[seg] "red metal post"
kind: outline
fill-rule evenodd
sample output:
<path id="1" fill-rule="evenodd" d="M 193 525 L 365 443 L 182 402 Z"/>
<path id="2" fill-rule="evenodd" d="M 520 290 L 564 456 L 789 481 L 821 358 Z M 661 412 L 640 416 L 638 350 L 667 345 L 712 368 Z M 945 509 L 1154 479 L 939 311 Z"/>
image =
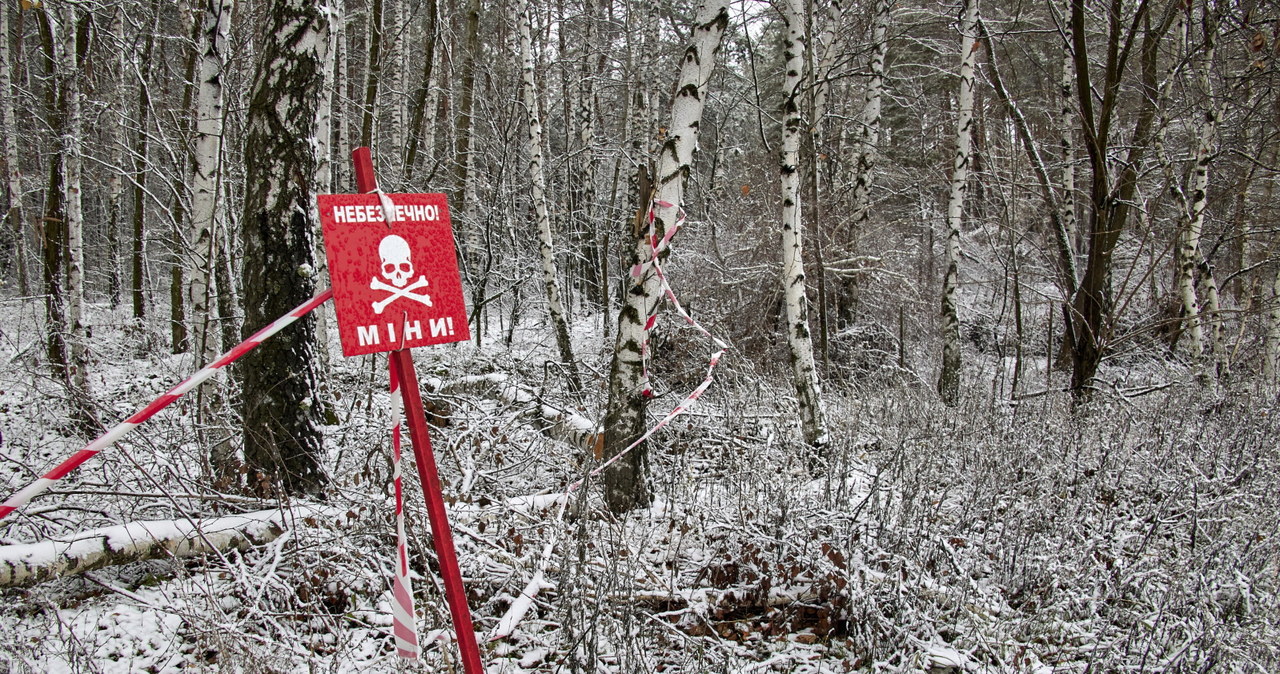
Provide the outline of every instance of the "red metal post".
<path id="1" fill-rule="evenodd" d="M 409 430 L 417 467 L 430 521 L 433 545 L 439 562 L 446 598 L 453 621 L 464 672 L 468 674 L 485 674 L 479 651 L 446 512 L 436 463 L 433 455 L 415 370 L 410 350 L 403 349 L 389 352 L 397 367 L 404 414 Z M 374 192 L 377 188 L 369 147 L 359 147 L 352 152 L 358 192 L 363 193 Z"/>

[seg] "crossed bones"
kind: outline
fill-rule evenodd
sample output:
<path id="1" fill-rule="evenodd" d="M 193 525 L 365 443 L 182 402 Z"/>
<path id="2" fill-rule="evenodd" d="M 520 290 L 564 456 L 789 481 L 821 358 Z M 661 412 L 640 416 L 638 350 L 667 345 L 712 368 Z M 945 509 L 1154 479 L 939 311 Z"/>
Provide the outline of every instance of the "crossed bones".
<path id="1" fill-rule="evenodd" d="M 412 292 L 417 289 L 429 285 L 425 276 L 419 276 L 418 280 L 411 283 L 402 288 L 398 288 L 382 281 L 375 277 L 371 278 L 370 289 L 379 290 L 392 293 L 383 299 L 371 304 L 375 314 L 381 314 L 390 303 L 399 298 L 404 298 L 417 301 L 427 306 L 433 306 L 430 296 L 426 293 L 417 294 Z"/>

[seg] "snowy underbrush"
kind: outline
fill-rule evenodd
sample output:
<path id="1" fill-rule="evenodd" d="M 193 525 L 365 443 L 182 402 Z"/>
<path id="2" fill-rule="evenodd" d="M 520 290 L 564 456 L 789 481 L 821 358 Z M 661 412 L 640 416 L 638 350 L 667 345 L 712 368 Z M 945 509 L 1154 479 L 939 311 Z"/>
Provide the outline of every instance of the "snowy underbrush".
<path id="1" fill-rule="evenodd" d="M 445 348 L 418 358 L 440 426 L 432 433 L 467 589 L 489 672 L 1089 672 L 1093 671 L 1266 672 L 1280 669 L 1280 462 L 1275 401 L 1241 395 L 1223 398 L 1172 387 L 1130 400 L 1105 397 L 1075 413 L 1053 393 L 1012 406 L 974 397 L 955 410 L 942 407 L 921 387 L 828 391 L 834 441 L 815 469 L 799 443 L 789 388 L 730 360 L 694 410 L 655 436 L 650 460 L 654 497 L 651 507 L 619 516 L 603 509 L 596 479 L 566 498 L 562 492 L 595 462 L 562 432 L 579 418 L 599 418 L 600 390 L 574 398 L 538 353 L 478 354 Z M 247 549 L 104 568 L 27 588 L 3 590 L 0 606 L 0 672 L 85 671 L 379 672 L 406 669 L 394 656 L 389 596 L 394 544 L 383 361 L 334 359 L 328 386 L 336 423 L 326 433 L 332 484 L 319 515 L 296 517 L 277 538 Z M 210 488 L 203 456 L 235 432 L 234 401 L 226 389 L 217 418 L 198 420 L 194 402 L 179 403 L 0 525 L 6 546 L 62 538 L 86 529 L 141 520 L 196 520 L 283 506 Z M 5 439 L 0 481 L 11 492 L 77 448 L 55 383 L 38 373 L 29 338 L 7 328 L 0 369 L 0 417 Z M 105 422 L 122 418 L 184 376 L 191 363 L 130 345 L 121 332 L 114 351 L 98 350 L 93 386 Z M 406 456 L 407 519 L 425 671 L 458 671 L 416 474 Z M 655 414 L 674 406 L 688 381 L 661 381 Z"/>

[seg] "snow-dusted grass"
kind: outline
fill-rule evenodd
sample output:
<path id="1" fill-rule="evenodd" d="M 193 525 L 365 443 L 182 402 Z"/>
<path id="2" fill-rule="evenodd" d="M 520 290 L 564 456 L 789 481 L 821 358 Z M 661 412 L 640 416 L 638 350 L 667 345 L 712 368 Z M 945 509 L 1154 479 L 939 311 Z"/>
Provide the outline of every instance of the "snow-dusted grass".
<path id="1" fill-rule="evenodd" d="M 958 409 L 942 408 L 927 389 L 905 382 L 863 391 L 828 382 L 833 441 L 824 467 L 811 473 L 799 444 L 791 391 L 740 359 L 728 361 L 700 405 L 656 436 L 653 507 L 620 517 L 604 512 L 592 485 L 571 497 L 561 520 L 558 494 L 592 463 L 548 426 L 542 405 L 596 419 L 602 400 L 598 388 L 575 400 L 544 360 L 551 352 L 546 330 L 522 323 L 507 353 L 495 328 L 484 354 L 464 346 L 419 351 L 420 376 L 436 387 L 429 399 L 450 409 L 448 426 L 432 431 L 473 613 L 482 637 L 497 630 L 514 601 L 529 605 L 509 636 L 483 646 L 489 672 L 896 672 L 1275 671 L 1280 665 L 1279 437 L 1274 400 L 1243 392 L 1217 395 L 1175 387 L 1130 399 L 1103 394 L 1093 406 L 1073 413 L 1062 396 L 1046 394 L 1015 406 L 995 401 L 977 384 Z M 0 607 L 0 671 L 98 671 L 398 672 L 390 634 L 389 592 L 393 551 L 384 363 L 334 358 L 329 384 L 339 422 L 327 434 L 333 485 L 328 502 L 342 517 L 308 519 L 261 548 L 189 560 L 145 562 L 4 593 Z M 191 405 L 179 403 L 0 526 L 5 544 L 28 543 L 133 521 L 223 516 L 276 505 L 208 490 L 201 456 L 236 425 L 230 416 L 197 428 Z M 10 492 L 75 449 L 58 385 L 42 373 L 30 304 L 0 304 L 0 422 L 4 435 L 0 482 Z M 165 354 L 157 335 L 123 326 L 99 309 L 93 383 L 104 423 L 115 422 L 185 375 L 191 363 Z M 406 467 L 409 531 L 426 671 L 453 671 L 456 662 L 440 634 L 449 627 L 412 466 Z M 605 350 L 584 318 L 575 333 L 578 350 L 599 372 Z M 678 377 L 659 383 L 655 412 L 664 411 L 684 393 Z M 551 539 L 557 541 L 532 599 L 522 599 Z M 521 386 L 523 394 L 503 396 L 497 387 L 466 385 L 481 380 Z"/>

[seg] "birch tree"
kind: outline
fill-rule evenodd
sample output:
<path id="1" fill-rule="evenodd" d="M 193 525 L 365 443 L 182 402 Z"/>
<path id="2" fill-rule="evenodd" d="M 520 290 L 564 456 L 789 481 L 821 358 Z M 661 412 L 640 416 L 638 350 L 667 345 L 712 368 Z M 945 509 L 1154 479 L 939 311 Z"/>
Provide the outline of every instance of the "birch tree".
<path id="1" fill-rule="evenodd" d="M 876 0 L 872 36 L 872 54 L 868 65 L 869 77 L 863 100 L 860 122 L 855 132 L 857 136 L 850 226 L 847 251 L 856 257 L 860 233 L 866 231 L 870 223 L 871 204 L 870 191 L 875 175 L 879 152 L 884 82 L 888 49 L 888 31 L 892 16 L 893 0 Z M 859 295 L 859 276 L 856 270 L 841 269 L 842 274 L 840 299 L 837 308 L 837 320 L 845 326 L 851 325 L 855 320 Z M 842 267 L 848 266 L 838 261 L 836 265 Z"/>
<path id="2" fill-rule="evenodd" d="M 198 47 L 193 164 L 191 222 L 189 238 L 193 248 L 188 258 L 188 302 L 191 312 L 192 351 L 198 364 L 211 362 L 219 350 L 213 330 L 211 298 L 213 291 L 212 275 L 217 235 L 223 212 L 221 194 L 222 173 L 221 168 L 224 106 L 224 82 L 232 8 L 232 0 L 206 0 L 203 5 Z"/>
<path id="3" fill-rule="evenodd" d="M 57 54 L 58 68 L 57 86 L 61 88 L 64 119 L 59 151 L 63 153 L 65 204 L 64 214 L 67 249 L 67 268 L 68 328 L 70 352 L 70 380 L 83 426 L 93 428 L 88 408 L 87 369 L 87 332 L 85 326 L 85 287 L 84 214 L 82 194 L 83 157 L 81 150 L 83 143 L 83 96 L 81 82 L 85 55 L 88 51 L 88 25 L 81 26 L 78 13 L 72 4 L 61 6 L 58 20 L 62 42 Z"/>
<path id="4" fill-rule="evenodd" d="M 522 76 L 522 95 L 528 122 L 527 148 L 529 155 L 528 169 L 532 187 L 530 196 L 538 228 L 540 256 L 548 310 L 561 360 L 568 371 L 570 385 L 576 393 L 583 389 L 571 343 L 568 325 L 560 293 L 551 226 L 551 221 L 546 199 L 546 183 L 542 153 L 543 135 L 535 78 L 535 65 L 532 49 L 532 18 L 528 0 L 517 0 L 514 6 L 515 20 L 518 26 Z"/>
<path id="5" fill-rule="evenodd" d="M 0 8 L 0 122 L 5 130 L 3 137 L 6 187 L 8 202 L 5 218 L 14 238 L 13 257 L 13 270 L 17 278 L 19 294 L 25 296 L 30 293 L 26 261 L 27 253 L 27 238 L 23 207 L 22 173 L 18 151 L 14 91 L 11 75 L 11 59 L 9 43 L 9 4 Z"/>
<path id="6" fill-rule="evenodd" d="M 1186 199 L 1187 215 L 1186 224 L 1178 239 L 1178 290 L 1182 305 L 1185 332 L 1189 334 L 1192 355 L 1199 364 L 1205 360 L 1205 327 L 1207 323 L 1209 348 L 1212 354 L 1212 364 L 1201 373 L 1204 379 L 1210 378 L 1209 370 L 1216 372 L 1224 366 L 1221 323 L 1218 319 L 1218 292 L 1216 280 L 1201 248 L 1201 237 L 1204 225 L 1211 162 L 1216 149 L 1219 119 L 1221 114 L 1214 96 L 1212 69 L 1216 48 L 1216 23 L 1208 0 L 1206 0 L 1203 19 L 1204 39 L 1201 54 L 1200 85 L 1207 99 L 1201 109 L 1202 113 L 1189 188 Z M 1205 294 L 1203 308 L 1197 292 L 1197 276 Z"/>
<path id="7" fill-rule="evenodd" d="M 715 64 L 715 56 L 729 20 L 728 0 L 705 0 L 697 11 L 690 44 L 684 51 L 671 108 L 669 133 L 659 152 L 657 171 L 652 189 L 641 193 L 637 225 L 632 232 L 627 263 L 633 272 L 627 279 L 623 305 L 619 314 L 616 340 L 609 378 L 609 395 L 605 418 L 605 456 L 612 458 L 643 435 L 646 405 L 642 347 L 649 335 L 647 321 L 661 301 L 660 283 L 651 265 L 641 264 L 651 257 L 650 236 L 661 240 L 680 212 L 686 179 L 690 171 L 709 80 Z M 642 444 L 612 465 L 605 475 L 605 501 L 612 511 L 621 512 L 648 504 L 652 497 L 645 470 L 647 448 Z M 651 225 L 640 226 L 650 208 L 654 211 Z"/>
<path id="8" fill-rule="evenodd" d="M 943 403 L 955 406 L 959 397 L 961 359 L 957 294 L 959 283 L 960 240 L 971 155 L 973 109 L 974 101 L 974 67 L 980 43 L 977 37 L 978 9 L 977 0 L 965 0 L 962 14 L 959 77 L 957 104 L 956 146 L 947 209 L 947 235 L 945 247 L 945 273 L 942 294 L 942 360 L 937 389 Z"/>
<path id="9" fill-rule="evenodd" d="M 263 326 L 310 298 L 316 291 L 313 206 L 317 159 L 314 141 L 328 49 L 329 8 L 307 0 L 274 0 L 267 13 L 263 44 L 252 85 L 247 114 L 245 147 L 246 185 L 241 223 L 245 257 L 243 282 L 246 326 Z M 314 317 L 308 315 L 246 356 L 239 368 L 242 383 L 245 462 L 252 471 L 250 487 L 260 493 L 277 488 L 286 493 L 318 493 L 329 481 L 323 467 Z"/>
<path id="10" fill-rule="evenodd" d="M 782 143 L 780 151 L 782 284 L 785 308 L 785 330 L 804 439 L 817 457 L 819 451 L 828 441 L 826 423 L 812 345 L 803 250 L 803 223 L 801 209 L 799 159 L 801 140 L 804 128 L 800 107 L 801 85 L 804 79 L 807 42 L 804 7 L 804 0 L 784 0 L 781 7 L 786 32 L 783 45 L 786 61 L 784 66 Z"/>

